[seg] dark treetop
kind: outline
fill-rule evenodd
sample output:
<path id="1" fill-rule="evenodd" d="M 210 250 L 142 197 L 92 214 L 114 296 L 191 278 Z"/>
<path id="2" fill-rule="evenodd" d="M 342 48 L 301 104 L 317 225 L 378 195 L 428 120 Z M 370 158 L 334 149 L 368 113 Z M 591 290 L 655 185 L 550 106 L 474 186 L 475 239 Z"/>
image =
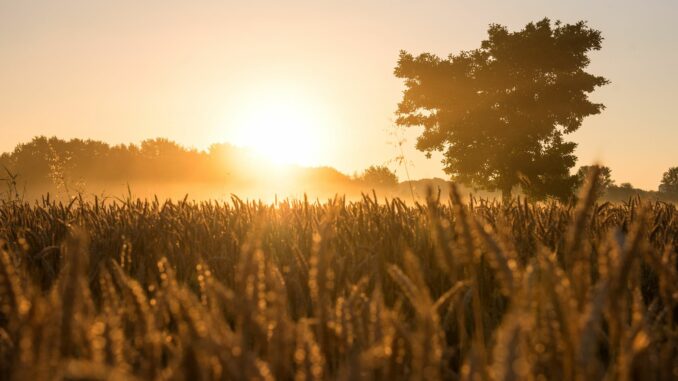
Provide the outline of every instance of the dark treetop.
<path id="1" fill-rule="evenodd" d="M 513 186 L 520 184 L 528 195 L 539 198 L 549 195 L 563 198 L 568 197 L 577 181 L 569 172 L 577 158 L 572 154 L 577 144 L 565 141 L 562 136 L 578 129 L 586 116 L 600 113 L 605 106 L 588 100 L 588 93 L 609 82 L 605 78 L 584 72 L 590 61 L 588 52 L 601 49 L 602 33 L 588 27 L 585 22 L 563 24 L 545 19 L 536 23 L 529 23 L 521 31 L 509 32 L 506 27 L 494 24 L 489 27 L 487 40 L 482 41 L 480 48 L 451 55 L 445 59 L 425 52 L 417 57 L 402 51 L 394 75 L 405 80 L 406 89 L 397 111 L 397 124 L 405 126 L 423 126 L 424 130 L 417 140 L 417 148 L 423 152 L 441 151 L 444 155 L 444 169 L 454 180 L 490 189 L 499 189 L 508 197 Z"/>

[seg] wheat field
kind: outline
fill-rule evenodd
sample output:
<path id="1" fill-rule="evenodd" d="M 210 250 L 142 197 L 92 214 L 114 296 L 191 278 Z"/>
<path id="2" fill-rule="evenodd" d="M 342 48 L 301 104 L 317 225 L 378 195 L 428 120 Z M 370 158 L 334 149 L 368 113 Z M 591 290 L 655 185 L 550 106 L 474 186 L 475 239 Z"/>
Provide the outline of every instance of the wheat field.
<path id="1" fill-rule="evenodd" d="M 677 269 L 678 215 L 675 205 L 634 199 L 619 204 L 595 203 L 592 183 L 573 206 L 515 200 L 507 205 L 473 198 L 464 202 L 454 188 L 449 197 L 432 191 L 426 202 L 409 205 L 400 199 L 380 200 L 373 194 L 353 203 L 339 197 L 325 202 L 281 201 L 270 204 L 237 199 L 221 202 L 138 200 L 57 202 L 46 197 L 34 204 L 6 201 L 0 207 L 0 380 L 371 380 L 590 380 L 675 379 L 678 375 L 678 273 Z"/>

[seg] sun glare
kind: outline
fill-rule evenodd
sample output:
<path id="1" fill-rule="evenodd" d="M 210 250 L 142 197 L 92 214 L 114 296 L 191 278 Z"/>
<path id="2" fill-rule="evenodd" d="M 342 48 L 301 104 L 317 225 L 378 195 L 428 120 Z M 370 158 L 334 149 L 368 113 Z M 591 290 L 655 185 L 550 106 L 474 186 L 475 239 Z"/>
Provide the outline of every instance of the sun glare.
<path id="1" fill-rule="evenodd" d="M 235 130 L 234 143 L 252 149 L 272 163 L 278 165 L 286 165 L 293 164 L 309 166 L 317 163 L 320 146 L 322 145 L 321 138 L 322 121 L 318 106 L 312 100 L 292 91 L 284 91 L 274 92 L 268 91 L 252 95 L 239 110 L 234 125 Z"/>

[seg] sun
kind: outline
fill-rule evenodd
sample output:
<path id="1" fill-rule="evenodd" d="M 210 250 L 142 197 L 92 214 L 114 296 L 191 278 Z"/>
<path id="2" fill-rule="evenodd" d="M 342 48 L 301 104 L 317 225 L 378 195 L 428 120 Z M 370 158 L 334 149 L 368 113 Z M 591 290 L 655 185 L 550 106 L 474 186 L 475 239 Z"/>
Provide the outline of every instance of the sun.
<path id="1" fill-rule="evenodd" d="M 322 136 L 321 132 L 323 123 L 318 107 L 311 98 L 297 92 L 285 89 L 274 91 L 269 90 L 256 93 L 246 99 L 244 103 L 237 111 L 237 116 L 234 121 L 235 132 L 234 142 L 238 145 L 250 148 L 273 164 L 284 165 L 294 164 L 308 166 L 317 163 L 318 155 L 322 145 Z"/>

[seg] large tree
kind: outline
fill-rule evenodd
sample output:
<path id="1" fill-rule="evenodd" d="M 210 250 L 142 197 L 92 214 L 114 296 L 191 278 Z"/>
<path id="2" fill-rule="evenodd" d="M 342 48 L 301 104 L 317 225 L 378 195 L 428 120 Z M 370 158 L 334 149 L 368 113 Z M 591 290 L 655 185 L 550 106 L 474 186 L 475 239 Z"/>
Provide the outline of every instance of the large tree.
<path id="1" fill-rule="evenodd" d="M 588 52 L 601 49 L 602 33 L 588 27 L 585 22 L 563 24 L 545 19 L 535 23 L 529 23 L 520 31 L 510 32 L 506 27 L 494 24 L 489 27 L 487 40 L 482 41 L 480 48 L 451 55 L 444 59 L 427 52 L 416 57 L 404 51 L 400 53 L 395 75 L 405 80 L 406 89 L 397 110 L 397 124 L 404 126 L 423 126 L 424 130 L 417 140 L 417 148 L 429 154 L 434 151 L 442 151 L 444 169 L 454 180 L 492 190 L 499 189 L 505 198 L 510 196 L 513 186 L 520 184 L 525 192 L 534 197 L 552 196 L 567 197 L 576 184 L 576 178 L 569 174 L 577 159 L 573 154 L 576 144 L 564 140 L 563 136 L 578 129 L 584 117 L 600 113 L 604 105 L 588 100 L 588 93 L 609 82 L 604 78 L 587 73 L 585 69 L 590 62 Z"/>

